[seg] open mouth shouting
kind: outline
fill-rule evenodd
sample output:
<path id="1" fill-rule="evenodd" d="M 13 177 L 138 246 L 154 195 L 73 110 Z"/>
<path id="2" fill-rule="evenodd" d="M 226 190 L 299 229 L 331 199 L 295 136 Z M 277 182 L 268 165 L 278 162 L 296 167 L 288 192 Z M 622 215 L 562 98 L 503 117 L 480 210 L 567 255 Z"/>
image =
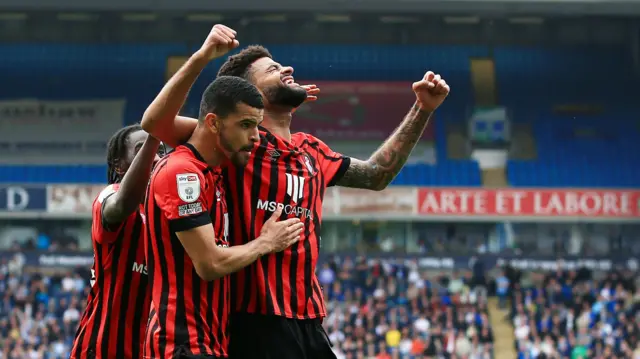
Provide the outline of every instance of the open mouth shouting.
<path id="1" fill-rule="evenodd" d="M 294 78 L 291 76 L 286 76 L 281 78 L 282 83 L 288 86 L 299 86 L 299 85 L 295 83 Z"/>

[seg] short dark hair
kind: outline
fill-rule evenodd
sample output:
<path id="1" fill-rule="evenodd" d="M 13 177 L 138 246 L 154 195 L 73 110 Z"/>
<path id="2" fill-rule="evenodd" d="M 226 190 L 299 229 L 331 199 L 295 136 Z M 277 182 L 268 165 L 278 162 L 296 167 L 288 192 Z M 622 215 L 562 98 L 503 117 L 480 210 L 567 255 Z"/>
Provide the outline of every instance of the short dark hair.
<path id="1" fill-rule="evenodd" d="M 118 172 L 117 169 L 120 163 L 126 154 L 127 146 L 127 140 L 130 134 L 142 130 L 141 124 L 134 124 L 122 128 L 119 130 L 109 139 L 107 147 L 107 172 L 108 184 L 112 184 L 121 182 L 122 178 Z"/>
<path id="2" fill-rule="evenodd" d="M 271 54 L 265 47 L 258 45 L 251 45 L 241 51 L 237 54 L 228 57 L 224 64 L 220 68 L 218 72 L 218 76 L 231 76 L 240 77 L 249 80 L 250 75 L 249 70 L 250 66 L 257 60 L 265 57 L 272 58 Z"/>
<path id="3" fill-rule="evenodd" d="M 254 85 L 239 77 L 227 76 L 220 76 L 215 79 L 206 89 L 203 94 L 200 105 L 200 120 L 203 120 L 207 113 L 213 113 L 222 118 L 226 117 L 231 113 L 235 111 L 238 103 L 243 103 L 254 108 L 263 109 L 264 105 L 261 94 Z"/>

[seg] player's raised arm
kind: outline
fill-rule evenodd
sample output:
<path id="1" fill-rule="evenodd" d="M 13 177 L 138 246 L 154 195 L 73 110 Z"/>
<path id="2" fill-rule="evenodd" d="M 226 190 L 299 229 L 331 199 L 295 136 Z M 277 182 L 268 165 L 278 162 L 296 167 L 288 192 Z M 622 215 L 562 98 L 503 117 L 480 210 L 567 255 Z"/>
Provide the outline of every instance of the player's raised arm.
<path id="1" fill-rule="evenodd" d="M 336 185 L 346 187 L 360 188 L 380 191 L 386 188 L 401 170 L 415 146 L 424 133 L 432 113 L 442 103 L 449 93 L 449 87 L 442 78 L 429 70 L 420 81 L 413 83 L 412 88 L 416 96 L 416 102 L 399 126 L 374 154 L 366 161 L 351 159 L 349 167 L 341 178 L 337 181 Z"/>
<path id="2" fill-rule="evenodd" d="M 126 127 L 116 133 L 109 142 L 109 183 L 120 183 L 118 191 L 104 192 L 99 199 L 102 203 L 102 217 L 103 225 L 113 228 L 122 222 L 138 209 L 143 200 L 153 164 L 156 159 L 160 143 L 157 139 L 144 133 L 138 125 Z M 126 161 L 127 155 L 131 156 L 135 152 L 135 157 L 128 167 Z M 141 138 L 136 132 L 143 134 L 146 139 L 141 143 L 132 143 Z"/>
<path id="3" fill-rule="evenodd" d="M 254 240 L 244 245 L 229 247 L 219 247 L 215 245 L 213 226 L 205 225 L 188 230 L 176 233 L 185 250 L 191 259 L 198 274 L 203 280 L 214 280 L 235 272 L 254 262 L 261 256 L 268 253 L 281 251 L 298 241 L 303 229 L 303 225 L 297 217 L 278 222 L 277 219 L 283 211 L 279 208 L 264 225 L 260 236 Z"/>
<path id="4" fill-rule="evenodd" d="M 211 60 L 225 55 L 229 51 L 237 47 L 239 43 L 236 39 L 236 32 L 228 27 L 218 24 L 213 27 L 200 49 L 193 54 L 186 62 L 171 78 L 165 85 L 144 113 L 142 121 L 142 127 L 146 131 L 173 147 L 187 140 L 192 134 L 198 123 L 196 119 L 178 116 L 179 112 L 183 105 L 192 86 L 202 71 Z"/>

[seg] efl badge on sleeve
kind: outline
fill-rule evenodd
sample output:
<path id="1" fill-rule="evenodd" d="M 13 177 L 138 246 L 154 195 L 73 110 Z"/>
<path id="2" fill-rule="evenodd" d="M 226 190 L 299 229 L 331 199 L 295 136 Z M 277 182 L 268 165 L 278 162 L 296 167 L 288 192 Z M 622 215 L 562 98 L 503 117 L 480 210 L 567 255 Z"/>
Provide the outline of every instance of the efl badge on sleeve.
<path id="1" fill-rule="evenodd" d="M 177 174 L 177 180 L 178 194 L 181 200 L 187 203 L 195 202 L 199 198 L 200 194 L 200 180 L 197 174 L 193 173 L 187 173 L 183 174 Z"/>
<path id="2" fill-rule="evenodd" d="M 109 185 L 104 189 L 102 190 L 97 199 L 99 203 L 102 203 L 107 197 L 115 192 L 113 184 L 110 185 Z"/>

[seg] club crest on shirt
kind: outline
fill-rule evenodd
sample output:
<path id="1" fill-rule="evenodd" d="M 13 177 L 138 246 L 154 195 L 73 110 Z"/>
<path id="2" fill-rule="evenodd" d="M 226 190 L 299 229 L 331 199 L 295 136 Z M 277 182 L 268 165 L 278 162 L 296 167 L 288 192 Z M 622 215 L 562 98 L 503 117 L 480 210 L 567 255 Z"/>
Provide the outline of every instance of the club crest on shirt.
<path id="1" fill-rule="evenodd" d="M 303 155 L 299 157 L 299 161 L 303 163 L 301 164 L 304 164 L 311 175 L 315 175 L 315 169 L 308 154 L 304 153 L 306 154 L 301 154 Z"/>
<path id="2" fill-rule="evenodd" d="M 178 193 L 180 199 L 187 203 L 192 203 L 199 199 L 200 193 L 200 180 L 197 174 L 193 173 L 185 173 L 183 174 L 179 174 L 176 176 Z"/>

